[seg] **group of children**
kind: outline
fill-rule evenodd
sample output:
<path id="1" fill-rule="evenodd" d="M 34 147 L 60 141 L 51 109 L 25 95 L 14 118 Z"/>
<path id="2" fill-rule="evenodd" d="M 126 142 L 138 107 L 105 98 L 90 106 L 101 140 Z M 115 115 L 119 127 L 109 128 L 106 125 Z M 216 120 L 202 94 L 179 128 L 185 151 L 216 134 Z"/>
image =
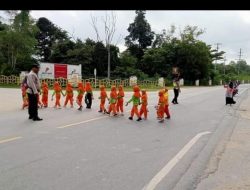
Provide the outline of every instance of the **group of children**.
<path id="1" fill-rule="evenodd" d="M 113 114 L 113 116 L 117 116 L 121 111 L 121 115 L 123 116 L 124 107 L 124 93 L 123 86 L 119 85 L 118 92 L 115 86 L 112 86 L 109 98 L 106 92 L 105 87 L 104 85 L 100 86 L 100 97 L 99 95 L 100 103 L 100 108 L 99 112 L 104 113 L 109 115 Z M 131 110 L 129 119 L 132 120 L 135 114 L 137 117 L 137 121 L 141 121 L 143 116 L 145 120 L 147 120 L 148 110 L 147 105 L 148 107 L 148 100 L 147 93 L 145 89 L 141 90 L 140 89 L 137 85 L 133 87 L 133 92 L 134 92 L 131 98 L 126 104 L 127 107 L 128 105 L 131 101 L 133 105 Z M 166 114 L 166 119 L 170 119 L 170 115 L 168 105 L 169 107 L 168 100 L 168 90 L 166 87 L 165 89 L 159 91 L 159 99 L 158 104 L 155 108 L 157 109 L 157 117 L 159 120 L 159 122 L 164 122 L 164 114 Z M 106 98 L 109 102 L 109 106 L 108 111 L 105 107 L 105 104 Z M 139 110 L 139 106 L 141 106 L 140 108 Z"/>
<path id="2" fill-rule="evenodd" d="M 71 108 L 73 108 L 73 104 L 74 98 L 73 100 L 74 95 L 73 88 L 71 84 L 69 83 L 67 83 L 65 91 L 65 93 L 63 93 L 62 88 L 58 82 L 55 82 L 54 85 L 54 91 L 52 95 L 52 102 L 55 95 L 56 99 L 54 107 L 55 108 L 61 108 L 60 99 L 61 99 L 61 95 L 66 96 L 65 102 L 64 103 L 64 107 L 66 107 L 69 101 Z M 82 82 L 79 82 L 78 85 L 77 89 L 77 93 L 76 102 L 79 106 L 78 110 L 82 111 L 82 103 L 83 97 L 86 91 L 85 99 L 85 102 L 87 106 L 86 108 L 91 108 L 93 96 L 92 89 L 90 82 L 87 82 L 85 88 Z M 42 94 L 44 92 L 42 87 Z M 46 98 L 47 96 L 49 94 L 46 94 Z M 43 83 L 45 83 L 44 81 Z"/>
<path id="3" fill-rule="evenodd" d="M 54 108 L 61 108 L 61 102 L 60 104 L 61 96 L 66 96 L 66 98 L 64 103 L 64 107 L 66 107 L 68 103 L 68 101 L 73 109 L 74 94 L 72 85 L 69 82 L 67 85 L 64 93 L 61 86 L 60 86 L 59 82 L 55 82 L 53 86 L 54 91 L 52 95 L 52 100 L 51 98 L 52 102 L 55 95 L 55 103 Z M 86 87 L 85 88 L 82 82 L 79 82 L 77 90 L 78 94 L 76 100 L 76 101 L 79 106 L 78 110 L 82 110 L 82 102 L 85 91 L 86 91 L 86 94 L 85 101 L 87 105 L 87 109 L 91 107 L 90 103 L 93 97 L 92 90 L 91 86 L 89 82 L 86 83 Z M 48 107 L 48 99 L 49 89 L 48 84 L 44 81 L 43 80 L 41 87 L 41 92 L 39 93 L 37 97 L 38 107 L 41 108 L 43 107 L 46 108 Z M 23 85 L 21 86 L 23 102 L 22 109 L 29 106 L 27 93 L 26 91 L 28 89 Z M 87 94 L 90 94 L 90 98 L 91 100 L 90 101 L 88 97 L 89 95 Z M 42 95 L 41 102 L 40 99 L 40 95 Z"/>
<path id="4" fill-rule="evenodd" d="M 100 108 L 99 112 L 110 115 L 117 116 L 119 113 L 122 117 L 124 114 L 124 99 L 125 93 L 122 85 L 119 86 L 117 91 L 117 87 L 112 85 L 110 95 L 108 96 L 104 85 L 100 85 L 100 94 L 99 98 L 100 102 Z M 147 93 L 145 89 L 140 90 L 139 86 L 133 86 L 133 94 L 130 100 L 126 103 L 126 107 L 131 101 L 133 105 L 131 110 L 129 119 L 132 120 L 135 114 L 137 117 L 137 121 L 141 121 L 142 117 L 147 121 L 148 111 L 148 98 Z M 74 95 L 74 90 L 71 84 L 67 82 L 66 88 L 64 93 L 59 83 L 60 82 L 55 82 L 53 86 L 54 91 L 52 95 L 52 102 L 55 95 L 55 101 L 54 108 L 61 108 L 60 99 L 61 101 L 61 95 L 65 97 L 64 107 L 66 107 L 69 102 L 73 109 Z M 79 107 L 78 110 L 82 110 L 83 105 L 82 102 L 85 93 L 85 98 L 86 108 L 90 109 L 92 104 L 93 96 L 92 88 L 90 82 L 87 82 L 85 87 L 82 82 L 78 82 L 76 101 Z M 160 122 L 164 122 L 164 116 L 166 113 L 166 119 L 170 119 L 169 107 L 168 98 L 168 89 L 166 88 L 159 91 L 158 95 L 159 95 L 158 105 L 155 107 L 157 111 L 157 118 Z M 49 91 L 48 84 L 43 80 L 41 87 L 41 93 L 37 96 L 38 100 L 38 106 L 44 108 L 48 107 L 48 97 Z M 28 106 L 28 99 L 26 91 L 26 88 L 22 86 L 23 109 Z M 107 110 L 105 106 L 106 100 L 110 103 Z M 39 96 L 42 95 L 41 102 Z"/>

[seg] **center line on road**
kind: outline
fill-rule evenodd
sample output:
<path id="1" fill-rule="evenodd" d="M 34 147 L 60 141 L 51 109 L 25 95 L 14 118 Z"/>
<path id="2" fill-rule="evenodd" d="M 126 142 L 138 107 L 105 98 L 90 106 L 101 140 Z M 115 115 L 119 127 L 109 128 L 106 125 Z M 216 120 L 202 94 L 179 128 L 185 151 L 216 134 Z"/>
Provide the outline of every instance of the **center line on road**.
<path id="1" fill-rule="evenodd" d="M 151 180 L 142 190 L 154 190 L 156 187 L 165 177 L 172 169 L 182 158 L 191 148 L 202 136 L 212 133 L 208 131 L 206 131 L 204 132 L 199 133 L 188 142 L 173 158 L 157 173 Z"/>
<path id="2" fill-rule="evenodd" d="M 108 117 L 106 116 L 101 116 L 103 117 L 99 117 L 87 120 L 79 122 L 66 125 L 57 127 L 57 128 L 61 128 L 59 129 L 64 128 L 75 126 L 80 124 L 87 123 L 93 121 L 102 119 Z"/>
<path id="3" fill-rule="evenodd" d="M 0 139 L 0 144 L 12 141 L 23 138 L 24 137 L 18 136 L 16 137 L 9 138 L 1 140 Z"/>
<path id="4" fill-rule="evenodd" d="M 66 125 L 57 127 L 58 128 L 60 129 L 69 127 L 78 126 L 76 125 L 87 123 L 93 121 L 99 120 L 105 118 L 109 117 L 107 116 L 104 116 L 95 118 L 87 120 L 86 120 L 79 122 Z M 124 113 L 129 113 L 130 111 L 131 110 L 127 111 Z M 147 106 L 150 107 L 154 105 L 152 105 Z"/>

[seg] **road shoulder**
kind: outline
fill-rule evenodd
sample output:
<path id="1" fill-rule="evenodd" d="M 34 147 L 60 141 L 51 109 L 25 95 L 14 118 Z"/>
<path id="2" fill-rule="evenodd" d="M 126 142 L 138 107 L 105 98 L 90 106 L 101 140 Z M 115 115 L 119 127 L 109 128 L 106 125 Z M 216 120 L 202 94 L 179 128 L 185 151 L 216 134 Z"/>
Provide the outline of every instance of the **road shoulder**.
<path id="1" fill-rule="evenodd" d="M 203 177 L 201 181 L 198 185 L 196 189 L 199 190 L 250 190 L 250 91 L 248 91 L 247 96 L 242 102 L 237 111 L 238 120 L 235 126 L 232 134 L 230 138 L 226 140 L 222 140 L 218 145 L 212 155 L 205 171 Z"/>

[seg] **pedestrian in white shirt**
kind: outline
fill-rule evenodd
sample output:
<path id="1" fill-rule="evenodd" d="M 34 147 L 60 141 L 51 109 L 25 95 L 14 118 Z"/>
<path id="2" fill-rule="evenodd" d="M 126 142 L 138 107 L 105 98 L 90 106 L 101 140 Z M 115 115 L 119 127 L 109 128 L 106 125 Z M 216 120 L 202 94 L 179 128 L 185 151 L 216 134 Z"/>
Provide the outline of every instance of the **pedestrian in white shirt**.
<path id="1" fill-rule="evenodd" d="M 28 89 L 27 89 L 29 104 L 28 112 L 29 114 L 29 119 L 33 119 L 35 121 L 41 121 L 42 119 L 38 117 L 38 96 L 40 92 L 40 82 L 38 77 L 38 73 L 40 68 L 39 64 L 33 64 L 30 72 L 27 76 L 27 83 Z"/>

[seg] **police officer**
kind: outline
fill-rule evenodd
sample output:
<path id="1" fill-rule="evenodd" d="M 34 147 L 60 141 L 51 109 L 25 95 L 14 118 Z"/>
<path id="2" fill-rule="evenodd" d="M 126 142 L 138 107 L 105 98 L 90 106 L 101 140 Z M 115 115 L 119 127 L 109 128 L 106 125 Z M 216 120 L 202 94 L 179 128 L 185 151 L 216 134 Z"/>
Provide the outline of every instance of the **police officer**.
<path id="1" fill-rule="evenodd" d="M 32 65 L 32 68 L 30 72 L 27 76 L 27 83 L 28 89 L 27 89 L 29 104 L 28 111 L 29 115 L 29 119 L 33 119 L 35 121 L 41 121 L 42 119 L 38 117 L 38 93 L 40 93 L 40 82 L 38 76 L 38 74 L 40 67 L 38 63 L 36 63 Z"/>

